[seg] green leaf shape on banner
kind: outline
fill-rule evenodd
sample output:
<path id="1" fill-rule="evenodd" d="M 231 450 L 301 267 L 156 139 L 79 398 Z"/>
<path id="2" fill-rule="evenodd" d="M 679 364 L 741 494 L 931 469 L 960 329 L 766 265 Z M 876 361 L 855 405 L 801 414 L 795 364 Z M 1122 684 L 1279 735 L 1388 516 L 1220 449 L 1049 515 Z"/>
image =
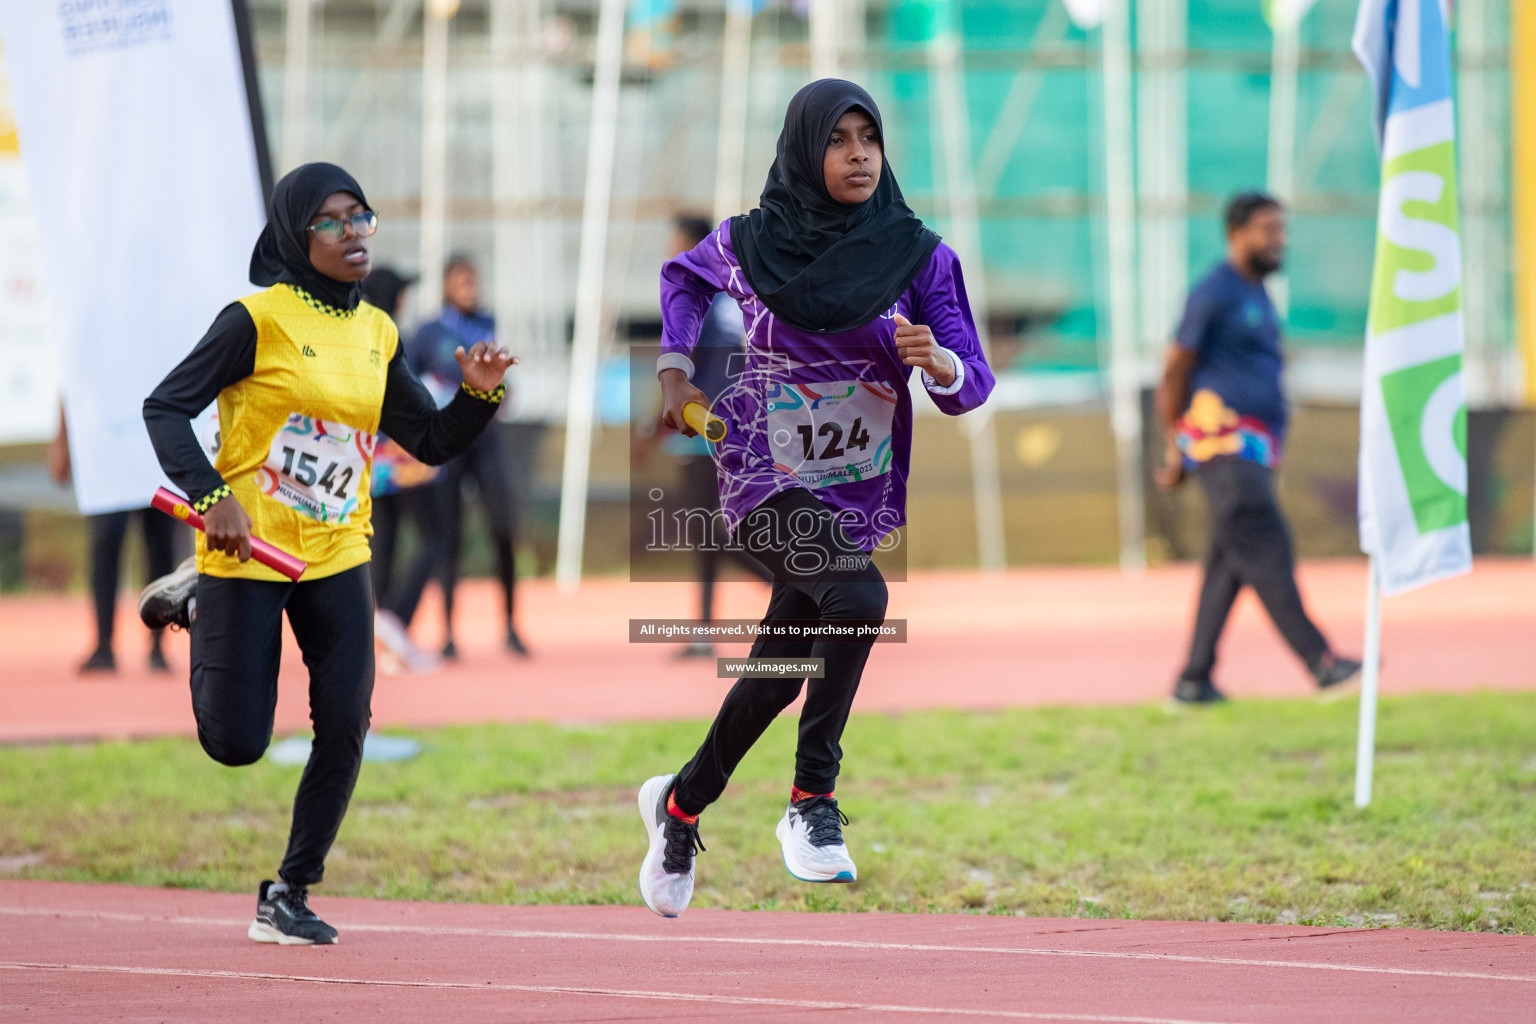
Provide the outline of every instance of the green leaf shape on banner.
<path id="1" fill-rule="evenodd" d="M 1425 414 L 1436 389 L 1461 371 L 1461 356 L 1454 355 L 1422 362 L 1381 376 L 1381 387 L 1387 416 L 1417 528 L 1423 534 L 1465 523 L 1467 518 L 1465 493 L 1447 484 L 1435 470 L 1430 453 L 1425 450 Z M 1462 401 L 1449 424 L 1430 424 L 1431 443 L 1451 443 L 1464 463 L 1466 455 L 1466 406 Z M 1449 438 L 1439 437 L 1437 433 L 1442 427 L 1448 428 Z"/>
<path id="2" fill-rule="evenodd" d="M 1404 247 L 1389 241 L 1383 225 L 1379 223 L 1369 316 L 1369 332 L 1376 335 L 1458 310 L 1461 305 L 1460 274 L 1456 287 L 1427 301 L 1416 301 L 1398 293 L 1398 272 L 1426 274 L 1436 271 L 1439 261 L 1429 250 Z M 1438 199 L 1433 202 L 1410 198 L 1402 202 L 1397 213 L 1408 221 L 1422 221 L 1441 226 L 1454 234 L 1458 229 L 1454 142 L 1449 141 L 1397 156 L 1383 166 L 1382 183 L 1383 193 L 1389 193 L 1393 178 L 1412 172 L 1438 176 L 1444 181 Z"/>

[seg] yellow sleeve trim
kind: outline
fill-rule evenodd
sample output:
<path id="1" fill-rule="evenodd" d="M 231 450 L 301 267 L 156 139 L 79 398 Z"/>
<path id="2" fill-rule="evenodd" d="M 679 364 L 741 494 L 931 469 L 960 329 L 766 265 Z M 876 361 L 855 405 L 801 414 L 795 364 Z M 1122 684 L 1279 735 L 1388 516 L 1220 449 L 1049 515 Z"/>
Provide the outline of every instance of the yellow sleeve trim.
<path id="1" fill-rule="evenodd" d="M 505 394 L 505 384 L 500 384 L 493 390 L 489 392 L 473 388 L 466 382 L 461 385 L 463 391 L 472 397 L 498 405 L 503 399 Z"/>
<path id="2" fill-rule="evenodd" d="M 224 484 L 192 503 L 193 509 L 200 514 L 205 513 L 222 499 L 231 496 L 232 492 L 228 484 Z"/>

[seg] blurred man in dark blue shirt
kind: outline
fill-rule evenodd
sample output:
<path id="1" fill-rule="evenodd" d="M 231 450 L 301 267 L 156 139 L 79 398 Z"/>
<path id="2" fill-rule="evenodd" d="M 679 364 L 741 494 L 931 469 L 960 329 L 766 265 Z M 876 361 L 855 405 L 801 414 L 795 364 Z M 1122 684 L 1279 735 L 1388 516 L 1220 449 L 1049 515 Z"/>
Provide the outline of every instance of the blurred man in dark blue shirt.
<path id="1" fill-rule="evenodd" d="M 1193 288 L 1169 353 L 1157 395 L 1158 413 L 1168 431 L 1168 450 L 1157 482 L 1168 489 L 1178 485 L 1190 471 L 1199 477 L 1210 511 L 1210 541 L 1189 659 L 1175 686 L 1175 700 L 1187 703 L 1212 703 L 1225 699 L 1212 681 L 1217 643 L 1242 586 L 1252 586 L 1281 634 L 1309 669 L 1320 689 L 1332 695 L 1346 693 L 1358 675 L 1360 662 L 1336 656 L 1306 613 L 1296 582 L 1292 538 L 1275 496 L 1273 474 L 1281 459 L 1289 414 L 1281 383 L 1283 361 L 1279 316 L 1262 282 L 1282 266 L 1286 241 L 1285 215 L 1278 200 L 1252 191 L 1233 198 L 1226 210 L 1227 257 Z"/>

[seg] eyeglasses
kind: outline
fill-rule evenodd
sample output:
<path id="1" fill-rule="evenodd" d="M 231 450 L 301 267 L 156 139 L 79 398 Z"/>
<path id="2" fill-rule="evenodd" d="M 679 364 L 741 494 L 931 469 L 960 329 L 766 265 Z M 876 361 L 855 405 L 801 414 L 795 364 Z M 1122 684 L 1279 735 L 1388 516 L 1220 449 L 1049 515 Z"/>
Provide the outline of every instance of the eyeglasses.
<path id="1" fill-rule="evenodd" d="M 376 213 L 371 210 L 366 210 L 348 218 L 342 219 L 328 217 L 308 226 L 307 230 L 313 233 L 316 238 L 325 244 L 336 244 L 344 238 L 346 225 L 350 224 L 356 237 L 369 237 L 375 233 L 378 221 Z"/>

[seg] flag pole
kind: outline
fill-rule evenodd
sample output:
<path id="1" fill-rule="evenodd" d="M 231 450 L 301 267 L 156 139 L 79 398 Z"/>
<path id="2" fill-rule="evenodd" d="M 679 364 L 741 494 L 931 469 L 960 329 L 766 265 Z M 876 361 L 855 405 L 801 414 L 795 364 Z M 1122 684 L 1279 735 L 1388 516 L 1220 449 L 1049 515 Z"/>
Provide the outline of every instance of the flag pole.
<path id="1" fill-rule="evenodd" d="M 1146 569 L 1144 486 L 1139 370 L 1136 345 L 1135 188 L 1133 169 L 1132 81 L 1130 63 L 1130 18 L 1128 0 L 1105 0 L 1101 30 L 1101 72 L 1103 87 L 1104 149 L 1108 262 L 1111 399 L 1111 423 L 1115 440 L 1121 571 L 1135 573 Z"/>
<path id="2" fill-rule="evenodd" d="M 307 149 L 308 119 L 308 75 L 310 59 L 310 45 L 314 15 L 311 0 L 288 0 L 286 18 L 283 123 L 280 172 L 285 173 L 302 163 Z"/>
<path id="3" fill-rule="evenodd" d="M 421 192 L 419 232 L 420 287 L 418 293 L 418 308 L 424 313 L 434 313 L 443 303 L 444 262 L 446 249 L 447 160 L 449 121 L 448 73 L 449 25 L 459 6 L 458 0 L 431 0 L 426 6 L 423 22 Z"/>
<path id="4" fill-rule="evenodd" d="M 722 43 L 721 94 L 713 221 L 717 225 L 727 218 L 743 212 L 743 182 L 745 145 L 748 111 L 753 13 L 751 0 L 726 0 L 725 24 Z"/>
<path id="5" fill-rule="evenodd" d="M 943 20 L 927 45 L 932 94 L 931 120 L 943 140 L 934 158 L 942 166 L 952 244 L 964 267 L 970 268 L 969 297 L 983 354 L 990 360 L 989 315 L 973 166 L 968 104 L 960 62 L 961 42 L 953 0 L 948 0 L 938 11 Z M 970 443 L 972 489 L 978 541 L 978 561 L 983 572 L 996 573 L 1006 570 L 1006 543 L 995 425 L 990 409 L 984 406 L 965 421 Z"/>
<path id="6" fill-rule="evenodd" d="M 1271 194 L 1289 207 L 1294 200 L 1294 176 L 1299 60 L 1299 17 L 1281 4 L 1276 4 L 1274 12 L 1266 186 Z M 1271 277 L 1269 287 L 1282 320 L 1289 316 L 1289 282 L 1283 271 Z"/>
<path id="7" fill-rule="evenodd" d="M 1186 61 L 1188 13 L 1188 0 L 1143 0 L 1138 8 L 1136 54 L 1138 69 L 1136 162 L 1138 207 L 1138 366 L 1159 358 L 1179 317 L 1178 298 L 1188 293 L 1188 230 L 1186 216 L 1189 189 Z"/>
<path id="8" fill-rule="evenodd" d="M 1369 76 L 1375 95 L 1374 125 L 1382 157 L 1379 239 L 1366 330 L 1365 365 L 1360 417 L 1359 508 L 1361 548 L 1370 555 L 1366 635 L 1362 669 L 1355 803 L 1362 810 L 1371 800 L 1381 645 L 1381 602 L 1389 570 L 1395 594 L 1471 569 L 1471 542 L 1466 510 L 1466 463 L 1457 450 L 1456 423 L 1465 406 L 1461 368 L 1464 345 L 1458 288 L 1463 280 L 1455 218 L 1455 126 L 1453 66 L 1444 9 L 1432 0 L 1414 0 L 1402 9 L 1417 16 L 1399 20 L 1393 0 L 1361 0 L 1351 46 Z M 1436 215 L 1440 243 L 1392 246 L 1407 190 L 1427 186 L 1447 200 Z M 1404 284 L 1417 266 L 1406 254 L 1421 251 L 1435 258 L 1438 277 L 1432 289 Z M 1396 384 L 1407 374 L 1427 382 L 1412 394 Z M 1420 79 L 1412 89 L 1398 89 L 1404 67 Z M 1404 434 L 1415 446 L 1404 449 Z"/>
<path id="9" fill-rule="evenodd" d="M 1372 794 L 1380 657 L 1381 621 L 1381 596 L 1380 579 L 1375 555 L 1368 558 L 1368 578 L 1366 633 L 1364 646 L 1357 746 L 1357 760 L 1354 801 L 1357 808 L 1363 809 L 1371 802 Z"/>
<path id="10" fill-rule="evenodd" d="M 840 0 L 811 0 L 809 5 L 810 59 L 811 79 L 816 80 L 840 76 L 841 43 L 838 20 L 837 6 Z"/>
<path id="11" fill-rule="evenodd" d="M 604 279 L 609 214 L 620 96 L 625 0 L 602 0 L 597 27 L 592 105 L 579 253 L 556 561 L 557 586 L 561 593 L 575 593 L 580 583 L 590 477 L 591 448 L 599 341 L 603 321 Z"/>

